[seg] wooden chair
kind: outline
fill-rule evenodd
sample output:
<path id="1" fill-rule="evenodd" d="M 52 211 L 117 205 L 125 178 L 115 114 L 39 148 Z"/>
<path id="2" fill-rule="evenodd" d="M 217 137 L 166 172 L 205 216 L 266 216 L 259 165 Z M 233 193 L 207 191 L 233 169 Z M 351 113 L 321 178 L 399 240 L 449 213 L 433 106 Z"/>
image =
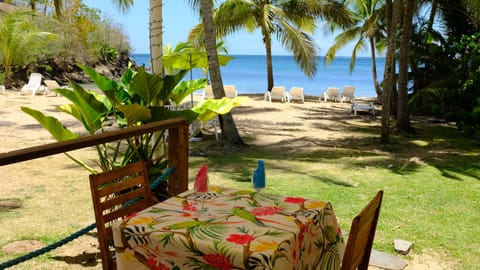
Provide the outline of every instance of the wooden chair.
<path id="1" fill-rule="evenodd" d="M 147 208 L 155 203 L 150 189 L 150 185 L 146 163 L 141 161 L 120 168 L 90 176 L 90 185 L 96 222 L 99 243 L 103 269 L 116 269 L 116 264 L 114 258 L 114 253 L 110 249 L 111 243 L 113 243 L 112 235 L 111 222 L 117 220 L 130 214 Z"/>
<path id="2" fill-rule="evenodd" d="M 341 270 L 367 270 L 368 268 L 370 256 L 374 238 L 383 196 L 383 191 L 379 191 L 376 195 L 360 213 L 353 219 L 344 255 L 341 267 Z"/>

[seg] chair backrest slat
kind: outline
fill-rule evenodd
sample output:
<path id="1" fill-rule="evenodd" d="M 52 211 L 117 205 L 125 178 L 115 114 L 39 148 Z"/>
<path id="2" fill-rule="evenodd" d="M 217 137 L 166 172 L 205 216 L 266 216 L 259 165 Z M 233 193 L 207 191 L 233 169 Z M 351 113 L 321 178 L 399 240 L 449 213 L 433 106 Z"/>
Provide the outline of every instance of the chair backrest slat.
<path id="1" fill-rule="evenodd" d="M 139 161 L 120 168 L 90 176 L 90 186 L 92 197 L 98 235 L 98 239 L 101 253 L 103 269 L 115 269 L 115 263 L 110 249 L 110 245 L 113 241 L 112 237 L 111 222 L 117 220 L 135 212 L 142 210 L 154 204 L 154 200 L 150 188 L 147 166 L 144 161 Z"/>
<path id="2" fill-rule="evenodd" d="M 357 269 L 362 270 L 367 270 L 376 229 L 383 196 L 383 191 L 379 191 L 376 195 L 359 214 L 353 219 L 349 235 L 341 268 L 343 270 L 353 270 Z"/>

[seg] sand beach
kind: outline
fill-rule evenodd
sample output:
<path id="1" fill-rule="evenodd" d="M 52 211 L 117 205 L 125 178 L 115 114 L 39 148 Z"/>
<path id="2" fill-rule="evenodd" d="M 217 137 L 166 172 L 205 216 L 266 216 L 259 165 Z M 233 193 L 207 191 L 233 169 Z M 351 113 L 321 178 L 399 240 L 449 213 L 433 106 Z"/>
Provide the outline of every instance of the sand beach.
<path id="1" fill-rule="evenodd" d="M 10 229 L 21 224 L 23 229 L 29 231 L 33 240 L 37 235 L 50 232 L 52 239 L 58 239 L 65 236 L 64 232 L 71 230 L 72 226 L 88 226 L 94 219 L 91 208 L 88 181 L 88 172 L 80 168 L 62 154 L 48 157 L 0 167 L 0 174 L 3 180 L 0 192 L 0 200 L 17 200 L 23 204 L 24 210 L 20 216 L 12 212 L 7 212 L 8 218 L 2 219 L 0 227 L 0 243 L 5 243 L 19 236 Z M 353 116 L 350 103 L 324 102 L 319 100 L 317 96 L 308 96 L 303 104 L 295 103 L 266 102 L 262 94 L 250 94 L 246 103 L 242 106 L 233 109 L 232 113 L 241 136 L 248 145 L 275 148 L 285 151 L 313 151 L 344 144 L 355 144 L 355 136 L 366 136 L 354 128 L 363 126 L 380 127 L 380 116 L 363 113 Z M 77 121 L 64 113 L 57 112 L 54 107 L 67 103 L 66 98 L 49 95 L 21 95 L 16 91 L 8 90 L 4 93 L 0 93 L 0 135 L 2 139 L 0 146 L 0 152 L 4 152 L 54 142 L 52 136 L 39 125 L 33 118 L 21 111 L 20 107 L 25 106 L 33 108 L 60 119 L 72 130 L 81 132 L 82 130 Z M 56 264 L 47 266 L 57 269 L 102 269 L 95 258 L 97 244 L 94 234 L 90 233 L 52 252 L 50 256 L 56 258 Z M 406 269 L 451 269 L 451 264 L 435 252 L 423 255 L 414 255 Z M 211 127 L 206 127 L 204 139 L 216 144 Z M 81 157 L 90 157 L 93 153 L 87 150 L 78 150 L 71 154 Z M 11 269 L 28 269 L 31 263 L 27 262 Z M 361 102 L 369 102 L 373 98 L 360 98 Z M 67 195 L 71 192 L 75 192 L 74 201 Z M 57 213 L 48 210 L 55 205 Z"/>

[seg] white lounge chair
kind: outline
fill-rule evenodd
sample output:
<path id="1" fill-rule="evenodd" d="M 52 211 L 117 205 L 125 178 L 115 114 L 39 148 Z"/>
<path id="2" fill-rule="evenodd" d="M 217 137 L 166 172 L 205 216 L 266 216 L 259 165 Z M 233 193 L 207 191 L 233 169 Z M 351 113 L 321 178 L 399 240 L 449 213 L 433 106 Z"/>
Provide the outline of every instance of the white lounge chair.
<path id="1" fill-rule="evenodd" d="M 326 91 L 321 95 L 319 99 L 321 100 L 323 96 L 324 101 L 326 102 L 331 100 L 332 101 L 340 101 L 341 97 L 340 96 L 340 89 L 337 87 L 328 87 Z"/>
<path id="2" fill-rule="evenodd" d="M 205 99 L 209 99 L 214 98 L 213 90 L 211 85 L 206 85 L 204 89 L 202 95 L 202 97 L 205 101 Z"/>
<path id="3" fill-rule="evenodd" d="M 364 111 L 368 113 L 371 113 L 374 117 L 375 115 L 375 107 L 373 103 L 374 102 L 367 103 L 369 104 L 364 104 L 353 102 L 351 108 L 351 110 L 356 116 L 358 111 Z"/>
<path id="4" fill-rule="evenodd" d="M 233 98 L 237 97 L 237 93 L 236 86 L 234 85 L 224 85 L 224 89 L 225 95 L 227 98 Z"/>
<path id="5" fill-rule="evenodd" d="M 355 98 L 354 94 L 355 92 L 355 88 L 356 87 L 347 85 L 348 86 L 344 86 L 342 95 L 341 96 L 341 103 L 346 102 L 353 102 Z"/>
<path id="6" fill-rule="evenodd" d="M 270 90 L 272 91 L 267 91 L 265 95 L 265 100 L 267 100 L 270 102 L 272 102 L 272 100 L 279 100 L 282 102 L 290 102 L 289 96 L 287 92 L 286 91 L 284 86 L 275 86 Z"/>
<path id="7" fill-rule="evenodd" d="M 304 88 L 300 87 L 292 87 L 289 92 L 289 98 L 290 102 L 295 101 L 300 101 L 298 102 L 304 103 Z"/>
<path id="8" fill-rule="evenodd" d="M 47 88 L 45 95 L 50 91 L 52 91 L 59 88 L 66 88 L 68 87 L 63 87 L 59 85 L 57 81 L 53 80 L 44 80 L 44 82 Z M 60 94 L 56 93 L 55 93 L 57 97 Z"/>
<path id="9" fill-rule="evenodd" d="M 42 75 L 39 73 L 31 73 L 29 79 L 28 83 L 21 88 L 21 93 L 32 91 L 32 96 L 34 96 L 38 93 L 43 93 L 45 96 L 47 91 L 47 87 L 42 85 L 41 83 L 42 79 Z"/>

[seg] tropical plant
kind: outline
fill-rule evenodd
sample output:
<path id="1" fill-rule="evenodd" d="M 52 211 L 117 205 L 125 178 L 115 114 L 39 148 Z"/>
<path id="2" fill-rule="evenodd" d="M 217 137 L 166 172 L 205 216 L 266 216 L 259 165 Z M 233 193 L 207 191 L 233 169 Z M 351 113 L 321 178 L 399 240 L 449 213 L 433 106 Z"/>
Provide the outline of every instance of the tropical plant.
<path id="1" fill-rule="evenodd" d="M 454 65 L 456 69 L 449 80 L 449 84 L 446 84 L 445 93 L 441 101 L 442 107 L 442 117 L 451 120 L 455 120 L 459 129 L 471 135 L 475 134 L 480 128 L 480 45 L 478 42 L 480 39 L 480 33 L 476 33 L 472 35 L 465 35 L 455 47 L 453 52 L 456 57 Z"/>
<path id="2" fill-rule="evenodd" d="M 15 11 L 15 12 L 0 14 L 0 60 L 4 68 L 5 82 L 5 86 L 8 86 L 11 77 L 12 67 L 15 65 L 22 65 L 29 61 L 38 57 L 37 52 L 40 47 L 44 45 L 55 37 L 55 35 L 51 33 L 38 31 L 30 19 L 36 15 L 30 11 Z"/>
<path id="3" fill-rule="evenodd" d="M 185 69 L 190 70 L 190 76 L 192 68 L 201 68 L 203 73 L 205 74 L 205 78 L 208 82 L 208 57 L 206 51 L 201 49 L 204 47 L 199 48 L 193 47 L 190 43 L 186 42 L 181 42 L 176 45 L 174 49 L 169 46 L 164 47 L 163 59 L 164 69 L 167 74 L 172 74 L 177 69 Z M 224 66 L 234 57 L 226 55 L 218 55 L 219 61 L 219 65 Z M 223 50 L 225 48 L 221 47 L 219 48 Z M 192 76 L 189 78 L 192 79 Z"/>
<path id="4" fill-rule="evenodd" d="M 353 24 L 335 37 L 334 44 L 328 50 L 325 56 L 325 66 L 333 61 L 338 50 L 355 41 L 355 44 L 352 51 L 351 61 L 349 67 L 352 73 L 355 66 L 357 53 L 361 50 L 369 47 L 372 64 L 372 77 L 376 93 L 379 98 L 382 94 L 382 90 L 377 76 L 376 55 L 377 50 L 381 52 L 385 49 L 385 25 L 383 20 L 385 11 L 384 1 L 380 0 L 350 0 L 346 2 L 353 14 L 354 24 Z M 337 26 L 327 21 L 327 25 L 331 26 L 332 30 L 337 30 Z"/>
<path id="5" fill-rule="evenodd" d="M 184 84 L 180 82 L 188 70 L 180 70 L 175 74 L 162 77 L 154 74 L 147 73 L 143 67 L 136 71 L 129 68 L 123 75 L 119 83 L 95 72 L 92 68 L 80 65 L 85 72 L 95 83 L 103 94 L 92 91 L 86 91 L 81 85 L 71 82 L 72 89 L 61 88 L 55 91 L 73 103 L 57 107 L 57 110 L 70 114 L 80 122 L 89 134 L 102 133 L 113 128 L 124 128 L 167 119 L 175 117 L 185 117 L 191 122 L 198 118 L 204 122 L 208 121 L 219 113 L 227 113 L 232 107 L 240 104 L 241 99 L 231 99 L 213 100 L 206 103 L 201 103 L 191 109 L 179 110 L 170 110 L 164 106 L 170 100 L 177 102 L 176 106 L 187 95 L 205 85 L 205 79 L 200 79 L 196 82 L 187 85 L 196 87 L 186 89 Z M 163 133 L 157 136 L 149 134 L 111 144 L 96 145 L 96 149 L 99 157 L 98 166 L 104 171 L 123 166 L 138 160 L 147 160 L 150 164 L 150 169 L 154 171 L 161 171 L 166 164 L 164 158 L 157 155 L 162 144 Z M 81 136 L 66 128 L 60 121 L 41 112 L 27 107 L 22 107 L 23 111 L 33 117 L 59 141 L 75 138 Z M 66 155 L 92 173 L 97 173 L 96 169 L 66 153 Z"/>
<path id="6" fill-rule="evenodd" d="M 272 35 L 276 36 L 284 47 L 293 53 L 294 59 L 307 76 L 311 77 L 316 73 L 317 65 L 317 50 L 315 42 L 311 35 L 316 27 L 317 18 L 330 20 L 340 25 L 347 25 L 352 22 L 348 11 L 340 1 L 333 0 L 325 1 L 305 1 L 293 0 L 281 1 L 259 0 L 225 0 L 214 11 L 214 25 L 217 38 L 222 38 L 229 34 L 245 29 L 249 32 L 260 29 L 265 48 L 267 67 L 268 91 L 272 88 L 274 84 L 271 45 L 272 47 Z M 203 39 L 203 25 L 197 25 L 190 33 L 189 40 Z"/>

